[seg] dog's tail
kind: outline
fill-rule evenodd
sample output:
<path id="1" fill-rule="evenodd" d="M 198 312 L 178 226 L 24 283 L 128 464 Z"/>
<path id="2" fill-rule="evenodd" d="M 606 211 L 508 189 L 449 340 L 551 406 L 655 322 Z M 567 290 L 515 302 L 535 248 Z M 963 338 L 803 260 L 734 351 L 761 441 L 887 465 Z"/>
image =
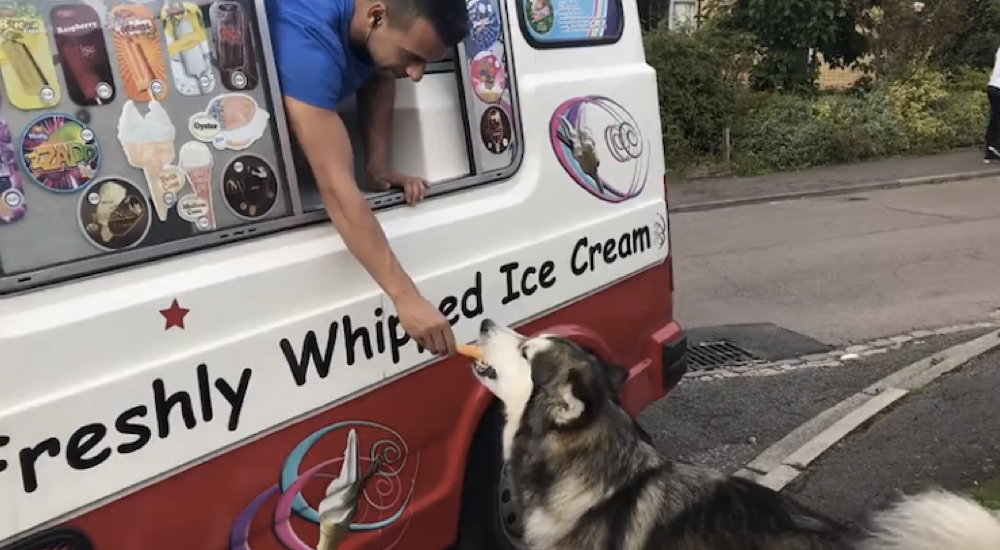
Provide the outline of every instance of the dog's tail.
<path id="1" fill-rule="evenodd" d="M 890 508 L 874 516 L 869 536 L 857 546 L 859 550 L 1000 550 L 1000 517 L 969 499 L 945 491 L 935 490 L 906 498 Z"/>

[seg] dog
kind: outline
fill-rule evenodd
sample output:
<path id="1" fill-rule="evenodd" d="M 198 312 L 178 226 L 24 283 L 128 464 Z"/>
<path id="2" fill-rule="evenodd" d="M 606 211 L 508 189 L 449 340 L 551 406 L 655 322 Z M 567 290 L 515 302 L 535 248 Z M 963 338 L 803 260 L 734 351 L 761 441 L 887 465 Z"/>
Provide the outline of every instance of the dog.
<path id="1" fill-rule="evenodd" d="M 621 367 L 614 366 L 561 336 L 525 337 L 488 319 L 481 323 L 479 341 L 484 361 L 471 363 L 475 377 L 504 404 L 505 414 L 501 449 L 513 480 L 514 497 L 523 514 L 525 543 L 532 550 L 1000 550 L 1000 520 L 970 499 L 939 490 L 906 497 L 870 517 L 864 527 L 848 526 L 805 507 L 789 497 L 751 481 L 664 458 L 634 430 L 634 422 L 618 404 L 616 395 L 624 381 Z"/>

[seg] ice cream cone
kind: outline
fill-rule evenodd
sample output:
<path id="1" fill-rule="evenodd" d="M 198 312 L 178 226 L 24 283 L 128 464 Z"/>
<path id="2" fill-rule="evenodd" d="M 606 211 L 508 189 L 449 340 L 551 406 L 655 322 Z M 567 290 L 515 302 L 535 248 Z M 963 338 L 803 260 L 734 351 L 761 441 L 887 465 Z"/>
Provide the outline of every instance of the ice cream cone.
<path id="1" fill-rule="evenodd" d="M 214 209 L 212 201 L 212 195 L 211 184 L 212 180 L 213 158 L 211 151 L 205 144 L 194 141 L 183 144 L 178 154 L 178 165 L 186 174 L 197 196 L 208 203 L 208 213 L 209 229 L 215 229 Z"/>
<path id="2" fill-rule="evenodd" d="M 175 155 L 174 142 L 176 131 L 172 122 L 160 103 L 154 99 L 149 102 L 149 112 L 145 116 L 140 114 L 134 102 L 130 100 L 125 103 L 118 125 L 118 137 L 126 154 L 127 161 L 132 166 L 143 171 L 158 218 L 165 222 L 171 205 L 165 197 L 167 191 L 163 188 L 159 178 L 165 167 L 173 163 Z"/>

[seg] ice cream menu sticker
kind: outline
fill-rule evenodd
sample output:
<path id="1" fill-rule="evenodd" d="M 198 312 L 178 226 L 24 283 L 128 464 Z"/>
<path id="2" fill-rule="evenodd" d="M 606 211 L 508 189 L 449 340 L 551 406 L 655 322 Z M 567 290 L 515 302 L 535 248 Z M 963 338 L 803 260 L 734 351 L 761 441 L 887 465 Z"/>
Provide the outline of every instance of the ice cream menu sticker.
<path id="1" fill-rule="evenodd" d="M 270 115 L 266 110 L 261 109 L 252 96 L 241 93 L 219 95 L 212 99 L 204 112 L 196 113 L 189 118 L 188 129 L 192 136 L 201 142 L 212 143 L 217 149 L 244 150 L 256 141 L 262 138 L 268 127 Z"/>
<path id="2" fill-rule="evenodd" d="M 45 20 L 34 5 L 24 2 L 0 1 L 0 74 L 4 83 L 7 99 L 12 105 L 22 110 L 42 109 L 58 104 L 60 100 L 60 90 L 55 68 Z"/>
<path id="3" fill-rule="evenodd" d="M 140 113 L 136 104 L 131 101 L 126 102 L 119 120 L 117 134 L 129 164 L 143 172 L 156 213 L 160 221 L 166 221 L 170 208 L 176 201 L 174 178 L 174 174 L 169 169 L 175 158 L 174 140 L 176 136 L 176 130 L 168 114 L 158 101 L 152 100 L 148 105 L 148 112 L 144 115 Z"/>
<path id="4" fill-rule="evenodd" d="M 180 147 L 178 165 L 190 183 L 194 192 L 180 197 L 177 207 L 178 214 L 181 218 L 190 222 L 198 229 L 203 231 L 214 230 L 216 226 L 212 193 L 212 175 L 214 160 L 212 152 L 205 144 L 195 141 L 189 141 Z"/>
<path id="5" fill-rule="evenodd" d="M 110 15 L 118 66 L 123 79 L 123 84 L 126 94 L 131 100 L 143 102 L 153 99 L 161 100 L 166 97 L 168 90 L 164 58 L 156 18 L 150 9 L 141 5 L 119 5 L 112 9 Z"/>
<path id="6" fill-rule="evenodd" d="M 133 183 L 122 178 L 108 177 L 95 181 L 81 196 L 79 204 L 79 218 L 84 235 L 96 247 L 106 251 L 115 251 L 130 248 L 140 243 L 149 231 L 151 224 L 147 199 Z"/>
<path id="7" fill-rule="evenodd" d="M 7 224 L 15 222 L 23 218 L 26 213 L 26 205 L 24 197 L 24 191 L 19 172 L 17 159 L 9 126 L 4 120 L 0 119 L 0 224 Z"/>
<path id="8" fill-rule="evenodd" d="M 208 14 L 211 21 L 211 33 L 216 46 L 218 63 L 224 86 L 231 91 L 252 90 L 256 88 L 259 78 L 257 71 L 257 61 L 249 18 L 244 8 L 240 3 L 229 0 L 221 0 L 213 3 Z"/>
<path id="9" fill-rule="evenodd" d="M 617 41 L 621 36 L 623 28 L 623 18 L 621 0 L 519 0 L 521 7 L 519 14 L 522 28 L 525 32 L 529 42 L 536 48 L 553 47 L 564 47 L 570 45 L 584 45 L 590 43 L 607 43 Z"/>
<path id="10" fill-rule="evenodd" d="M 74 192 L 83 188 L 95 177 L 101 162 L 101 151 L 95 133 L 81 121 L 66 114 L 53 113 L 39 117 L 27 125 L 21 137 L 20 148 L 21 161 L 29 178 L 48 190 L 56 192 Z"/>
<path id="11" fill-rule="evenodd" d="M 169 2 L 162 9 L 160 15 L 166 41 L 174 88 L 183 95 L 190 96 L 204 95 L 212 92 L 215 86 L 215 76 L 212 66 L 212 60 L 207 31 L 198 5 L 190 2 Z"/>
<path id="12" fill-rule="evenodd" d="M 114 100 L 116 93 L 110 58 L 99 14 L 91 7 L 86 5 L 57 5 L 50 10 L 57 49 L 61 62 L 69 96 L 79 106 L 93 106 L 105 104 Z"/>

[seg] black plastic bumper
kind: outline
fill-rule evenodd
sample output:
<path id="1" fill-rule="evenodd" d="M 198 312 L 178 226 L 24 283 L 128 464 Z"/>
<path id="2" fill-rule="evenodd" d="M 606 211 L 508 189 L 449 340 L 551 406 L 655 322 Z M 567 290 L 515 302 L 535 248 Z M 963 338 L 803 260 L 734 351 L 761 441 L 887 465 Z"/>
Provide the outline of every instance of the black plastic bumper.
<path id="1" fill-rule="evenodd" d="M 662 353 L 663 362 L 663 380 L 665 392 L 668 392 L 678 384 L 688 369 L 688 341 L 686 336 L 681 336 L 680 338 L 664 345 Z"/>

